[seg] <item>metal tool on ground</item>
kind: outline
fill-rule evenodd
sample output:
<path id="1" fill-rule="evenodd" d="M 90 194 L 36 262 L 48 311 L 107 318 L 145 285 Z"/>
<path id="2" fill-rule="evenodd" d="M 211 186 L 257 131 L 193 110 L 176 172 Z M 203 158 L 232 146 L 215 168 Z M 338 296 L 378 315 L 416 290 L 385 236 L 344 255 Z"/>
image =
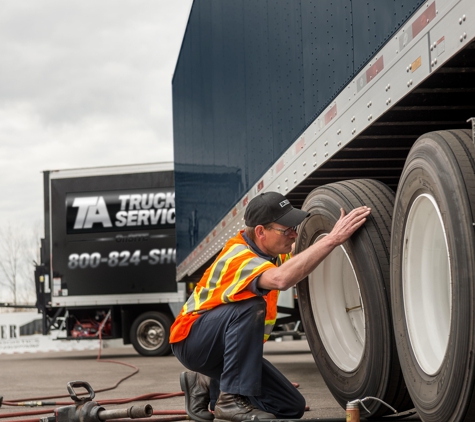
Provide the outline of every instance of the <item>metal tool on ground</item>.
<path id="1" fill-rule="evenodd" d="M 95 393 L 90 384 L 84 381 L 72 381 L 67 384 L 67 388 L 71 398 L 74 402 L 74 405 L 65 406 L 54 409 L 54 416 L 40 418 L 40 422 L 99 422 L 107 420 L 122 418 L 127 418 L 134 419 L 151 417 L 153 413 L 153 409 L 151 405 L 147 404 L 143 406 L 132 406 L 126 409 L 117 409 L 107 410 L 94 401 Z M 86 389 L 89 395 L 83 397 L 79 397 L 74 388 L 82 388 Z"/>

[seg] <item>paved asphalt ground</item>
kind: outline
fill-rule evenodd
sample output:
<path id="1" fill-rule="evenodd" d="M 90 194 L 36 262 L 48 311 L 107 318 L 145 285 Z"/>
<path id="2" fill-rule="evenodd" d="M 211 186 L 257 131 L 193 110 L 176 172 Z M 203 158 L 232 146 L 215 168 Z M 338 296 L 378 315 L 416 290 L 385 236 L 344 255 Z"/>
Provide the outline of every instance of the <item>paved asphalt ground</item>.
<path id="1" fill-rule="evenodd" d="M 0 355 L 0 394 L 4 401 L 19 399 L 26 399 L 67 394 L 66 382 L 79 380 L 88 382 L 95 391 L 112 386 L 122 378 L 133 372 L 131 367 L 104 361 L 111 360 L 134 365 L 139 368 L 139 372 L 123 382 L 114 390 L 98 393 L 94 400 L 99 401 L 107 399 L 129 398 L 149 393 L 161 393 L 180 392 L 179 375 L 184 368 L 173 355 L 164 357 L 150 358 L 140 356 L 129 346 L 102 349 L 101 361 L 97 361 L 98 351 L 79 351 L 4 355 Z M 305 339 L 295 341 L 267 342 L 265 346 L 265 357 L 284 373 L 290 381 L 299 383 L 301 392 L 305 397 L 311 409 L 304 415 L 304 419 L 327 418 L 345 418 L 345 412 L 334 399 L 322 380 Z M 169 399 L 132 403 L 137 405 L 150 403 L 155 410 L 184 410 L 184 400 L 182 396 Z M 0 422 L 14 420 L 13 416 L 3 419 L 7 413 L 31 411 L 38 408 L 2 406 L 0 410 Z M 104 406 L 108 409 L 129 407 L 133 404 Z M 39 416 L 25 416 L 20 419 L 35 419 Z M 78 388 L 78 392 L 85 391 Z M 68 400 L 64 398 L 58 400 Z"/>

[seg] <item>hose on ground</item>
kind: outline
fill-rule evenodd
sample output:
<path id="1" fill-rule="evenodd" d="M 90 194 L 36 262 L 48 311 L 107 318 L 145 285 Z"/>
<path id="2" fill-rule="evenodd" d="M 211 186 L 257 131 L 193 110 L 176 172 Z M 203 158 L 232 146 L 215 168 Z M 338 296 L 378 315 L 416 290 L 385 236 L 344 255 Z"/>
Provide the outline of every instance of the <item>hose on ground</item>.
<path id="1" fill-rule="evenodd" d="M 49 399 L 70 397 L 68 393 L 63 395 L 48 396 L 16 399 L 3 400 L 2 404 L 8 406 L 27 406 L 31 407 L 38 406 L 64 406 L 73 405 L 74 401 L 51 401 Z M 174 392 L 172 393 L 150 393 L 130 398 L 97 400 L 98 405 L 123 404 L 137 401 L 166 399 L 174 397 L 184 396 L 184 392 Z M 112 386 L 96 390 L 95 393 L 98 393 L 112 390 L 118 387 L 121 383 L 130 378 L 139 372 L 139 368 L 131 364 L 119 361 L 101 359 L 102 343 L 102 336 L 100 333 L 99 338 L 99 349 L 96 362 L 119 364 L 133 368 L 134 371 L 119 380 Z M 184 410 L 154 410 L 152 415 L 174 415 L 167 418 L 149 418 L 143 419 L 149 422 L 169 422 L 190 419 Z M 52 413 L 52 409 L 35 409 L 37 410 L 19 412 L 4 414 L 0 414 L 0 419 L 38 415 L 43 415 L 48 413 Z M 39 419 L 34 419 L 7 421 L 3 422 L 39 422 Z M 139 422 L 139 419 L 134 420 Z"/>

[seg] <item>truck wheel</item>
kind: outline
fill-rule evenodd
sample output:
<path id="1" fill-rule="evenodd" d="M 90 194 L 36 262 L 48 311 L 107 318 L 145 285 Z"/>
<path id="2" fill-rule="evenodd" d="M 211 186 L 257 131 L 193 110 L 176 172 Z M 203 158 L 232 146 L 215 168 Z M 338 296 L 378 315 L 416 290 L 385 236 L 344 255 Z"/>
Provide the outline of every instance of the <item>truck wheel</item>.
<path id="1" fill-rule="evenodd" d="M 348 401 L 373 396 L 379 398 L 400 411 L 413 408 L 406 390 L 398 361 L 392 328 L 389 292 L 389 254 L 391 219 L 393 208 L 394 192 L 385 185 L 375 180 L 356 180 L 330 184 L 317 188 L 309 194 L 302 208 L 312 214 L 300 225 L 296 248 L 297 252 L 302 251 L 329 233 L 339 218 L 341 207 L 347 212 L 364 204 L 373 209 L 367 221 L 346 243 L 336 249 L 305 279 L 298 284 L 298 299 L 306 335 L 314 358 L 322 376 L 333 395 L 343 408 Z M 388 413 L 388 408 L 376 401 L 367 401 L 367 406 L 373 416 L 380 416 Z"/>
<path id="2" fill-rule="evenodd" d="M 172 322 L 168 316 L 159 312 L 146 312 L 137 317 L 131 326 L 130 335 L 131 342 L 137 352 L 144 356 L 159 356 L 168 355 L 171 351 L 169 340 L 170 329 Z"/>
<path id="3" fill-rule="evenodd" d="M 454 130 L 428 133 L 419 138 L 410 151 L 400 181 L 395 203 L 392 242 L 391 282 L 393 314 L 399 357 L 410 395 L 419 414 L 424 421 L 450 421 L 475 420 L 475 400 L 473 394 L 475 383 L 474 353 L 475 349 L 475 244 L 474 226 L 475 200 L 475 150 L 470 132 L 466 130 Z"/>

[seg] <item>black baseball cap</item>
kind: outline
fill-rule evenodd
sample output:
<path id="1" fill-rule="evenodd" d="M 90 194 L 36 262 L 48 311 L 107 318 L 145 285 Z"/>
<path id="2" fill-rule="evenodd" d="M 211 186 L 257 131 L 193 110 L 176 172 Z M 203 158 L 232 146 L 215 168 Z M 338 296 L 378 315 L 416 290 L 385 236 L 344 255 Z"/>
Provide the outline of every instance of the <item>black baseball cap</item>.
<path id="1" fill-rule="evenodd" d="M 287 227 L 293 227 L 298 225 L 306 218 L 310 215 L 309 213 L 295 208 L 290 204 L 289 200 L 279 193 L 275 192 L 267 192 L 259 195 L 250 201 L 245 211 L 244 218 L 246 226 L 251 227 L 255 227 L 259 225 L 264 225 L 273 222 L 280 224 Z"/>

